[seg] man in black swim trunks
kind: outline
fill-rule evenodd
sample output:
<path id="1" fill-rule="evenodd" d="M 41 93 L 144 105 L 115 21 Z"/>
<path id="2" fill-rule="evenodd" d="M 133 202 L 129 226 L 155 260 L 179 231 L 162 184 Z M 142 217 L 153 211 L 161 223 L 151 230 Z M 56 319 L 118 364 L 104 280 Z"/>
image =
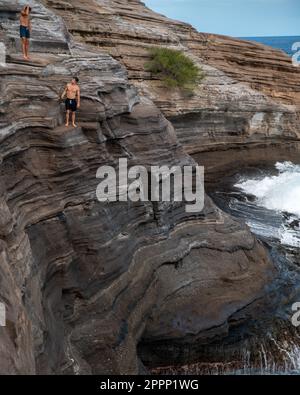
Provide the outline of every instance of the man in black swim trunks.
<path id="1" fill-rule="evenodd" d="M 69 122 L 70 112 L 72 113 L 72 126 L 74 127 L 78 127 L 75 123 L 76 115 L 76 111 L 80 106 L 80 89 L 78 85 L 79 80 L 77 77 L 73 77 L 71 83 L 68 83 L 61 97 L 63 99 L 66 95 L 67 97 L 65 102 L 66 108 L 66 125 L 64 126 L 68 127 L 69 126 Z"/>
<path id="2" fill-rule="evenodd" d="M 22 43 L 22 48 L 23 56 L 25 60 L 29 60 L 29 42 L 31 29 L 31 25 L 30 18 L 29 16 L 32 8 L 27 5 L 22 9 L 20 17 L 20 36 Z"/>

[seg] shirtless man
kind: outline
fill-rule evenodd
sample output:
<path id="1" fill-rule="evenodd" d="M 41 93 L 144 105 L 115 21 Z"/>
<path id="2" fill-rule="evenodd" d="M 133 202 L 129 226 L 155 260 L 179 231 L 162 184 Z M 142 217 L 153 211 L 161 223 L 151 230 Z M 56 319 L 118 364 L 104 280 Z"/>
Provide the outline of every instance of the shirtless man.
<path id="1" fill-rule="evenodd" d="M 62 99 L 66 96 L 67 97 L 65 102 L 66 108 L 66 125 L 64 126 L 68 127 L 69 126 L 69 122 L 70 112 L 72 112 L 72 125 L 73 127 L 77 127 L 76 123 L 75 125 L 76 111 L 79 107 L 80 109 L 80 89 L 78 85 L 79 80 L 77 77 L 73 77 L 71 83 L 68 83 L 61 97 Z"/>
<path id="2" fill-rule="evenodd" d="M 25 60 L 29 60 L 29 42 L 31 30 L 31 25 L 30 18 L 29 16 L 32 8 L 27 5 L 22 9 L 20 17 L 20 36 L 22 43 L 22 48 L 23 56 Z"/>

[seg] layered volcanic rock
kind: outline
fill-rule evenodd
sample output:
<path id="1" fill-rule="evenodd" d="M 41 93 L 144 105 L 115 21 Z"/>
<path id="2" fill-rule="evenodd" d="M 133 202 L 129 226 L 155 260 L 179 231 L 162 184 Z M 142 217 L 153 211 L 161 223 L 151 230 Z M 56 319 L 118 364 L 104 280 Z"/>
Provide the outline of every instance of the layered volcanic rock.
<path id="1" fill-rule="evenodd" d="M 122 62 L 128 70 L 129 78 L 139 89 L 142 93 L 150 97 L 172 123 L 175 128 L 179 141 L 184 145 L 186 152 L 193 155 L 197 161 L 206 166 L 207 174 L 207 181 L 211 181 L 210 172 L 215 177 L 231 170 L 233 166 L 240 167 L 244 164 L 272 160 L 276 157 L 298 157 L 300 150 L 299 139 L 300 69 L 293 66 L 290 58 L 283 52 L 263 45 L 218 35 L 200 33 L 187 24 L 171 20 L 148 9 L 140 0 L 113 0 L 75 1 L 43 0 L 50 6 L 63 16 L 69 30 L 76 38 L 94 47 L 103 49 Z M 206 72 L 206 79 L 195 91 L 193 96 L 189 97 L 181 92 L 166 90 L 162 83 L 146 72 L 144 66 L 149 56 L 149 48 L 155 46 L 165 46 L 185 51 Z"/>
<path id="2" fill-rule="evenodd" d="M 0 112 L 0 208 L 0 301 L 6 305 L 8 325 L 0 328 L 0 372 L 12 374 L 46 373 L 73 374 L 137 373 L 143 369 L 139 356 L 155 365 L 171 361 L 182 362 L 196 357 L 186 352 L 191 346 L 223 341 L 233 325 L 246 322 L 257 315 L 256 306 L 263 301 L 274 270 L 266 252 L 243 224 L 238 223 L 222 212 L 206 197 L 204 210 L 197 214 L 186 213 L 184 203 L 119 202 L 102 204 L 96 200 L 97 170 L 101 165 L 110 165 L 117 169 L 119 158 L 127 158 L 130 165 L 195 165 L 178 140 L 173 127 L 158 108 L 160 93 L 154 95 L 156 87 L 162 92 L 158 81 L 143 81 L 137 66 L 139 91 L 132 83 L 134 78 L 133 68 L 129 67 L 129 82 L 126 67 L 103 51 L 99 43 L 93 47 L 78 42 L 85 28 L 85 41 L 93 41 L 95 24 L 98 19 L 98 29 L 105 29 L 109 41 L 111 35 L 128 45 L 128 36 L 149 37 L 149 25 L 153 26 L 152 40 L 180 44 L 180 37 L 189 32 L 188 26 L 173 22 L 180 33 L 171 33 L 163 17 L 156 17 L 139 2 L 93 1 L 33 1 L 33 54 L 30 62 L 24 62 L 18 53 L 17 14 L 25 2 L 0 0 L 0 34 L 7 47 L 7 65 L 0 68 L 1 105 Z M 63 127 L 64 108 L 57 99 L 62 88 L 74 73 L 80 77 L 82 104 L 78 116 L 79 125 L 76 129 Z M 247 94 L 255 112 L 255 95 L 266 104 L 270 99 L 248 87 Z M 230 98 L 241 85 L 229 82 L 222 87 Z M 215 81 L 229 81 L 222 71 L 211 68 Z M 171 102 L 166 102 L 164 113 L 179 116 L 179 107 L 171 110 Z M 193 111 L 203 104 L 189 101 L 182 113 Z M 168 361 L 161 354 L 165 344 L 169 348 Z M 280 108 L 292 113 L 292 109 L 279 103 Z M 157 19 L 165 33 L 156 30 Z M 86 39 L 91 28 L 91 40 Z M 176 352 L 172 350 L 172 344 L 176 344 Z"/>

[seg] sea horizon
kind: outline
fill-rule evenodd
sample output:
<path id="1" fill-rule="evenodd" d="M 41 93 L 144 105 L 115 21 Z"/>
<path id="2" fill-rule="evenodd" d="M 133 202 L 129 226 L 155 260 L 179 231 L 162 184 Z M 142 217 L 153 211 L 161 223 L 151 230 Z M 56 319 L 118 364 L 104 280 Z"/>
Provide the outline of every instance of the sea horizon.
<path id="1" fill-rule="evenodd" d="M 274 48 L 283 50 L 285 52 L 290 56 L 291 56 L 295 53 L 292 49 L 293 44 L 297 42 L 300 42 L 300 34 L 297 36 L 263 36 L 243 37 L 239 37 L 239 39 L 258 42 L 262 44 L 270 46 Z"/>

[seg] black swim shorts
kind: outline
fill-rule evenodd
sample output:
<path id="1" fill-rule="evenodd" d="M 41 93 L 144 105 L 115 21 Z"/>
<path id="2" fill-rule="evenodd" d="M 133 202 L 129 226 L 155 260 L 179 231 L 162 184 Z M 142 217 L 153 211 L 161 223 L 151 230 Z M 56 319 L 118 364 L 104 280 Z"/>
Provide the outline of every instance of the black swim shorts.
<path id="1" fill-rule="evenodd" d="M 65 104 L 67 112 L 68 111 L 76 112 L 77 108 L 77 100 L 75 99 L 66 99 Z"/>
<path id="2" fill-rule="evenodd" d="M 21 25 L 20 28 L 20 37 L 23 38 L 29 39 L 30 37 L 30 29 L 28 27 L 24 26 Z"/>

